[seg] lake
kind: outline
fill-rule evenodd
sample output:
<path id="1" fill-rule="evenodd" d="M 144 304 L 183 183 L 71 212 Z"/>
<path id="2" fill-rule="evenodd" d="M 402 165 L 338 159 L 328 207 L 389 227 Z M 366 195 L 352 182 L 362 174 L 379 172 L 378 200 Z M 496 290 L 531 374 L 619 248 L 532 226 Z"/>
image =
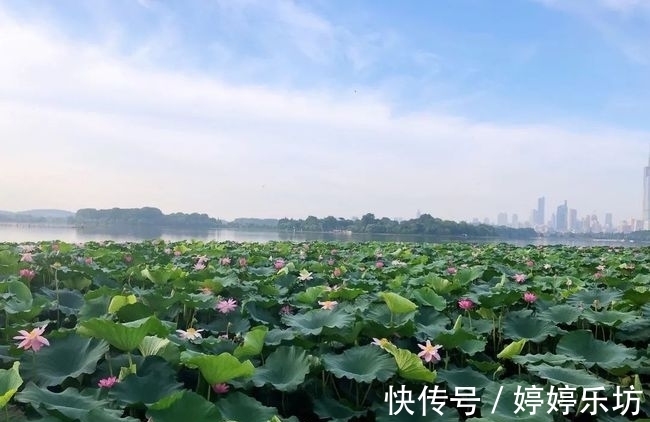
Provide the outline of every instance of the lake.
<path id="1" fill-rule="evenodd" d="M 530 244 L 537 245 L 561 244 L 575 246 L 641 246 L 641 244 L 611 240 L 567 239 L 537 239 L 525 241 L 521 240 L 446 239 L 429 236 L 333 233 L 295 233 L 268 231 L 254 231 L 223 229 L 218 230 L 182 231 L 150 229 L 121 228 L 117 229 L 96 229 L 65 227 L 55 227 L 39 225 L 13 224 L 5 223 L 0 225 L 0 242 L 28 242 L 57 240 L 72 243 L 92 241 L 112 240 L 119 242 L 134 242 L 155 239 L 162 239 L 172 241 L 188 240 L 249 242 L 290 241 L 300 242 L 317 240 L 322 241 L 384 241 L 445 243 L 450 241 L 476 243 L 494 243 L 498 242 L 507 243 L 523 246 Z"/>

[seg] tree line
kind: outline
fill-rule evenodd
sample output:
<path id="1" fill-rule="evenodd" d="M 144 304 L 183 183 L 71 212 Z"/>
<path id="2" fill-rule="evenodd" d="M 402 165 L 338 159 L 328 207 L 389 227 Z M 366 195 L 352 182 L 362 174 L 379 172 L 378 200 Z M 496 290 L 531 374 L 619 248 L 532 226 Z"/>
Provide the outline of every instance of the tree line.
<path id="1" fill-rule="evenodd" d="M 141 226 L 160 227 L 183 228 L 216 228 L 220 227 L 219 221 L 205 214 L 193 213 L 189 214 L 181 213 L 163 214 L 161 210 L 157 208 L 147 207 L 142 208 L 126 209 L 117 208 L 107 209 L 95 209 L 91 208 L 81 209 L 76 212 L 74 219 L 74 224 L 81 226 Z"/>

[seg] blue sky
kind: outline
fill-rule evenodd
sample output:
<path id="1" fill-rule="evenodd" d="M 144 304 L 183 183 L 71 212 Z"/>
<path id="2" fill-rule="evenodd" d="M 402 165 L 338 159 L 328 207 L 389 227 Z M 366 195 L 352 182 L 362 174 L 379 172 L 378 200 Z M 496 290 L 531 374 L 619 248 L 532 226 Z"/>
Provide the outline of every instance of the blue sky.
<path id="1" fill-rule="evenodd" d="M 369 210 L 379 215 L 409 217 L 419 210 L 448 219 L 494 218 L 499 211 L 517 212 L 524 221 L 540 194 L 553 207 L 565 199 L 582 214 L 614 212 L 616 220 L 639 217 L 643 170 L 650 147 L 650 121 L 646 116 L 650 98 L 650 1 L 640 0 L 466 0 L 389 2 L 326 0 L 158 1 L 8 1 L 0 2 L 0 47 L 8 61 L 0 65 L 0 109 L 7 113 L 0 121 L 0 130 L 10 139 L 21 139 L 0 158 L 5 168 L 17 165 L 28 146 L 42 183 L 15 176 L 16 186 L 0 193 L 1 209 L 56 207 L 63 208 L 154 205 L 169 211 L 204 211 L 219 217 L 256 216 L 359 215 Z M 62 168 L 85 174 L 84 181 L 68 181 Z M 73 182 L 77 195 L 61 187 Z M 160 192 L 161 179 L 168 185 Z M 200 191 L 186 188 L 201 185 Z"/>

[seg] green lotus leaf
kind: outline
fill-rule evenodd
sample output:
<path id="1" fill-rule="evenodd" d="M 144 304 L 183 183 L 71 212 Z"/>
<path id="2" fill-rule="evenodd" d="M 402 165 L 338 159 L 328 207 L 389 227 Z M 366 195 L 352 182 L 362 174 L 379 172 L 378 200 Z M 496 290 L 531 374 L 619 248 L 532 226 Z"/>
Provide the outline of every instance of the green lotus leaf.
<path id="1" fill-rule="evenodd" d="M 0 293 L 6 294 L 3 306 L 5 312 L 9 314 L 16 314 L 29 311 L 32 307 L 33 303 L 33 297 L 29 287 L 20 281 L 7 281 L 0 283 Z"/>
<path id="2" fill-rule="evenodd" d="M 473 387 L 479 390 L 489 386 L 494 383 L 484 375 L 477 371 L 469 367 L 463 368 L 454 368 L 449 370 L 441 369 L 437 369 L 438 380 L 445 381 L 453 392 L 458 387 Z"/>
<path id="3" fill-rule="evenodd" d="M 636 319 L 621 323 L 617 328 L 615 339 L 622 341 L 637 341 L 648 342 L 650 339 L 650 320 L 646 317 L 636 318 Z"/>
<path id="4" fill-rule="evenodd" d="M 437 276 L 433 275 L 429 275 L 424 277 L 422 281 L 423 285 L 430 287 L 438 294 L 446 294 L 452 291 L 454 287 L 450 281 L 444 278 Z"/>
<path id="5" fill-rule="evenodd" d="M 56 305 L 52 309 L 57 309 L 66 315 L 75 315 L 79 313 L 84 304 L 84 298 L 82 294 L 76 291 L 65 289 L 59 289 L 58 291 L 46 289 L 42 290 L 48 298 Z"/>
<path id="6" fill-rule="evenodd" d="M 638 318 L 638 316 L 630 312 L 624 312 L 609 310 L 594 311 L 593 309 L 585 309 L 583 313 L 583 317 L 590 322 L 596 324 L 601 324 L 612 327 L 618 326 L 623 322 L 627 322 Z"/>
<path id="7" fill-rule="evenodd" d="M 612 289 L 608 290 L 600 289 L 594 289 L 592 290 L 583 290 L 570 296 L 567 300 L 567 303 L 575 305 L 582 304 L 584 308 L 591 307 L 596 302 L 603 307 L 609 306 L 612 302 L 621 298 L 623 293 L 621 291 Z"/>
<path id="8" fill-rule="evenodd" d="M 463 286 L 464 286 L 480 278 L 483 274 L 487 267 L 479 266 L 475 267 L 467 268 L 463 268 L 459 269 L 455 276 L 454 281 Z"/>
<path id="9" fill-rule="evenodd" d="M 563 355 L 553 354 L 548 352 L 544 354 L 528 354 L 521 356 L 515 356 L 511 359 L 516 363 L 522 365 L 541 363 L 546 363 L 555 366 L 560 366 L 568 362 L 580 363 L 585 361 L 580 359 Z"/>
<path id="10" fill-rule="evenodd" d="M 375 322 L 391 331 L 403 326 L 413 321 L 416 314 L 416 312 L 397 314 L 392 313 L 386 304 L 380 303 L 382 304 L 374 304 L 369 307 L 365 313 L 364 316 L 366 320 Z"/>
<path id="11" fill-rule="evenodd" d="M 132 295 L 117 295 L 112 298 L 108 307 L 108 313 L 116 313 L 119 309 L 128 304 L 133 304 L 137 302 L 137 299 L 135 295 L 131 294 Z"/>
<path id="12" fill-rule="evenodd" d="M 548 381 L 550 383 L 556 385 L 565 385 L 577 387 L 594 387 L 607 386 L 608 382 L 584 370 L 552 366 L 545 364 L 534 366 L 528 366 L 527 370 L 533 373 L 537 376 Z"/>
<path id="13" fill-rule="evenodd" d="M 279 345 L 283 341 L 288 341 L 293 340 L 296 336 L 296 332 L 291 329 L 271 329 L 266 335 L 264 341 L 266 345 Z"/>
<path id="14" fill-rule="evenodd" d="M 339 308 L 340 309 L 329 310 L 317 309 L 311 310 L 303 314 L 290 315 L 286 315 L 282 318 L 285 324 L 298 330 L 303 335 L 317 335 L 321 333 L 324 327 L 335 328 L 344 328 L 350 326 L 354 323 L 355 319 L 354 315 L 352 315 Z"/>
<path id="15" fill-rule="evenodd" d="M 183 270 L 177 267 L 171 265 L 162 268 L 161 267 L 153 268 L 146 268 L 141 271 L 141 275 L 149 280 L 153 283 L 157 285 L 162 285 L 167 283 L 171 280 L 178 279 L 182 277 L 186 274 Z"/>
<path id="16" fill-rule="evenodd" d="M 280 391 L 287 392 L 295 391 L 298 387 L 304 381 L 306 376 L 310 371 L 310 361 L 307 354 L 304 350 L 294 346 L 280 346 L 266 359 L 264 365 L 257 368 L 253 377 L 253 382 L 256 386 L 260 387 L 266 384 L 271 384 L 276 389 Z"/>
<path id="17" fill-rule="evenodd" d="M 108 411 L 104 409 L 93 409 L 80 419 L 79 418 L 79 422 L 140 422 L 140 419 L 136 419 L 131 417 L 122 417 L 122 410 L 112 410 Z M 39 419 L 38 422 L 45 422 Z M 56 419 L 56 421 L 60 421 L 60 419 Z"/>
<path id="18" fill-rule="evenodd" d="M 493 309 L 514 304 L 521 301 L 522 296 L 520 291 L 510 290 L 508 291 L 503 291 L 494 293 L 490 292 L 489 294 L 483 295 L 479 295 L 479 302 L 481 306 L 486 308 Z"/>
<path id="19" fill-rule="evenodd" d="M 230 353 L 222 353 L 218 355 L 192 354 L 186 351 L 181 353 L 181 362 L 185 365 L 191 367 L 197 367 L 207 382 L 211 385 L 225 383 L 235 378 L 248 377 L 252 376 L 255 372 L 255 368 L 249 360 L 241 362 Z"/>
<path id="20" fill-rule="evenodd" d="M 0 277 L 4 278 L 6 276 L 17 274 L 19 270 L 18 262 L 20 257 L 15 254 L 9 250 L 0 250 Z"/>
<path id="21" fill-rule="evenodd" d="M 340 288 L 340 289 L 328 293 L 330 299 L 334 300 L 353 301 L 358 297 L 366 293 L 366 291 L 362 289 L 356 288 Z"/>
<path id="22" fill-rule="evenodd" d="M 193 392 L 185 390 L 181 393 L 174 395 L 167 399 L 162 400 L 149 408 L 147 416 L 151 418 L 156 422 L 177 422 L 181 421 L 202 422 L 219 422 L 224 420 L 221 415 L 217 407 L 203 397 Z"/>
<path id="23" fill-rule="evenodd" d="M 119 321 L 126 323 L 145 319 L 149 317 L 154 315 L 154 311 L 147 305 L 141 302 L 137 302 L 133 304 L 127 304 L 121 307 L 116 313 Z"/>
<path id="24" fill-rule="evenodd" d="M 321 357 L 324 365 L 325 369 L 333 374 L 338 378 L 348 378 L 360 383 L 369 383 L 376 379 L 384 383 L 397 372 L 397 366 L 393 357 L 385 353 L 378 347 L 374 345 L 367 345 L 365 346 L 359 346 L 348 349 L 341 354 L 326 354 Z"/>
<path id="25" fill-rule="evenodd" d="M 512 340 L 526 339 L 532 342 L 537 343 L 544 341 L 547 337 L 557 335 L 561 330 L 552 323 L 546 320 L 537 319 L 519 312 L 510 312 L 503 323 L 503 336 Z"/>
<path id="26" fill-rule="evenodd" d="M 526 390 L 534 387 L 542 389 L 542 386 L 518 382 L 519 383 L 505 383 L 485 390 L 481 398 L 482 405 L 481 410 L 482 418 L 472 418 L 467 421 L 488 421 L 492 422 L 507 421 L 516 421 L 549 422 L 554 420 L 554 412 L 548 412 L 549 408 L 546 391 L 541 391 L 540 396 L 543 402 L 540 406 L 535 408 L 534 414 L 532 414 L 532 407 L 523 406 L 524 410 L 517 408 L 517 393 L 525 396 Z"/>
<path id="27" fill-rule="evenodd" d="M 476 335 L 461 328 L 459 328 L 451 332 L 442 333 L 435 337 L 435 343 L 442 345 L 447 350 L 459 349 L 471 356 L 484 350 L 487 344 L 486 340 L 482 339 Z"/>
<path id="28" fill-rule="evenodd" d="M 576 358 L 582 361 L 587 368 L 597 365 L 604 369 L 610 369 L 622 366 L 626 360 L 632 360 L 636 358 L 636 350 L 608 341 L 606 342 L 594 339 L 591 331 L 583 330 L 573 331 L 563 336 L 558 343 L 556 350 L 558 354 L 563 354 L 572 358 Z"/>
<path id="29" fill-rule="evenodd" d="M 94 297 L 88 297 L 88 293 L 85 298 L 84 304 L 81 308 L 77 317 L 79 321 L 83 321 L 95 318 L 99 318 L 105 316 L 107 313 L 107 308 L 109 305 L 109 297 L 104 296 Z"/>
<path id="30" fill-rule="evenodd" d="M 158 355 L 164 348 L 170 344 L 170 340 L 154 336 L 145 336 L 141 342 L 138 346 L 138 350 L 139 350 L 142 356 L 151 356 Z"/>
<path id="31" fill-rule="evenodd" d="M 424 341 L 429 338 L 435 338 L 442 333 L 446 332 L 447 330 L 446 326 L 450 323 L 449 317 L 442 313 L 432 312 L 424 312 L 420 311 L 415 317 L 416 329 L 415 335 L 419 341 Z"/>
<path id="32" fill-rule="evenodd" d="M 158 318 L 153 316 L 147 318 L 125 323 L 118 323 L 108 320 L 97 318 L 81 322 L 77 329 L 79 334 L 105 340 L 111 345 L 124 352 L 130 352 L 137 348 L 147 334 L 154 334 L 164 336 L 168 335 L 168 331 Z"/>
<path id="33" fill-rule="evenodd" d="M 264 324 L 279 325 L 280 319 L 277 313 L 272 313 L 260 303 L 256 302 L 248 302 L 245 306 L 245 310 L 250 316 L 253 320 Z"/>
<path id="34" fill-rule="evenodd" d="M 110 390 L 109 397 L 127 406 L 142 404 L 146 406 L 150 406 L 173 394 L 181 389 L 184 386 L 176 381 L 176 371 L 166 361 L 159 357 L 148 357 L 144 361 L 138 368 L 138 373 L 129 375 L 113 386 Z"/>
<path id="35" fill-rule="evenodd" d="M 582 314 L 582 310 L 577 307 L 577 306 L 565 304 L 561 304 L 550 307 L 539 314 L 538 317 L 547 321 L 564 324 L 572 324 L 577 321 L 581 314 Z"/>
<path id="36" fill-rule="evenodd" d="M 317 286 L 313 287 L 310 287 L 296 295 L 295 298 L 297 301 L 306 304 L 312 304 L 316 302 L 326 290 L 326 286 Z"/>
<path id="37" fill-rule="evenodd" d="M 216 406 L 226 421 L 266 422 L 269 422 L 278 412 L 276 408 L 271 407 L 267 407 L 255 399 L 240 392 L 234 392 L 218 400 Z"/>
<path id="38" fill-rule="evenodd" d="M 517 341 L 513 342 L 505 347 L 497 356 L 497 358 L 502 359 L 511 359 L 516 356 L 520 354 L 527 341 L 526 339 L 522 339 Z"/>
<path id="39" fill-rule="evenodd" d="M 417 310 L 417 305 L 408 299 L 396 293 L 390 292 L 382 292 L 378 295 L 383 299 L 390 310 L 392 314 L 406 314 Z"/>
<path id="40" fill-rule="evenodd" d="M 233 355 L 239 359 L 250 357 L 258 355 L 262 352 L 265 337 L 268 331 L 268 327 L 264 326 L 256 326 L 244 335 L 244 341 L 234 351 Z"/>
<path id="41" fill-rule="evenodd" d="M 424 365 L 421 358 L 408 350 L 401 349 L 391 344 L 387 344 L 383 348 L 394 357 L 398 368 L 398 375 L 407 380 L 416 381 L 422 381 L 432 383 L 435 381 L 437 375 L 435 371 L 428 370 Z"/>
<path id="42" fill-rule="evenodd" d="M 50 347 L 45 347 L 39 351 L 35 360 L 31 355 L 23 355 L 23 371 L 25 376 L 33 382 L 42 387 L 54 386 L 63 383 L 68 377 L 75 378 L 82 374 L 91 374 L 95 372 L 98 363 L 109 350 L 108 342 L 91 338 L 83 338 L 74 333 L 70 333 L 66 337 L 50 339 Z"/>
<path id="43" fill-rule="evenodd" d="M 18 390 L 19 387 L 24 383 L 19 372 L 20 362 L 14 362 L 11 368 L 7 370 L 3 369 L 0 369 L 0 408 L 4 408 Z"/>
<path id="44" fill-rule="evenodd" d="M 59 420 L 79 420 L 86 417 L 88 413 L 94 410 L 100 412 L 108 407 L 108 402 L 105 400 L 99 400 L 85 394 L 81 394 L 79 390 L 70 387 L 59 393 L 52 392 L 45 388 L 40 388 L 30 381 L 24 389 L 15 396 L 17 401 L 23 403 L 30 404 L 36 409 L 42 408 L 47 410 L 54 415 L 61 415 L 67 419 L 60 418 Z M 122 411 L 119 411 L 120 416 Z"/>
<path id="45" fill-rule="evenodd" d="M 314 399 L 314 412 L 321 419 L 331 419 L 331 422 L 345 422 L 355 417 L 361 416 L 367 412 L 360 411 L 356 411 L 346 406 L 336 399 L 326 396 L 319 396 Z"/>
<path id="46" fill-rule="evenodd" d="M 425 400 L 417 400 L 424 389 L 412 389 L 406 388 L 406 390 L 412 392 L 414 403 L 408 404 L 396 414 L 391 414 L 389 404 L 385 403 L 373 407 L 376 422 L 457 422 L 460 420 L 458 411 L 454 408 L 444 406 L 441 410 L 443 415 L 437 414 Z M 393 398 L 392 411 L 396 412 L 400 405 L 395 402 L 399 397 Z M 446 396 L 453 396 L 453 391 L 447 392 Z M 395 391 L 400 389 L 397 386 L 393 386 Z M 480 407 L 480 403 L 477 403 L 477 412 Z M 411 410 L 411 415 L 406 409 Z M 437 394 L 446 395 L 442 392 Z"/>
<path id="47" fill-rule="evenodd" d="M 428 287 L 423 287 L 413 292 L 413 299 L 419 303 L 424 306 L 433 307 L 435 310 L 440 311 L 444 310 L 446 307 L 446 301 L 443 297 L 438 295 L 434 290 Z"/>

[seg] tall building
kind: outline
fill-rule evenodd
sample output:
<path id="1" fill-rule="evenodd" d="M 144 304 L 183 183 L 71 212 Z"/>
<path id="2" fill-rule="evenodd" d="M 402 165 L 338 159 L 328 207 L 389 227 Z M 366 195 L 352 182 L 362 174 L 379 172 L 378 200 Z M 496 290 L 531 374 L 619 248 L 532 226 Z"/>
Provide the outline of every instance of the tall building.
<path id="1" fill-rule="evenodd" d="M 505 226 L 508 225 L 508 217 L 507 213 L 503 212 L 501 213 L 499 213 L 497 217 L 497 225 L 501 226 Z"/>
<path id="2" fill-rule="evenodd" d="M 643 230 L 650 230 L 650 157 L 648 157 L 648 164 L 643 171 L 643 215 L 640 219 L 643 220 Z"/>
<path id="3" fill-rule="evenodd" d="M 614 230 L 613 220 L 613 216 L 612 213 L 606 213 L 605 216 L 605 230 L 608 232 L 610 232 Z"/>
<path id="4" fill-rule="evenodd" d="M 568 231 L 568 210 L 567 201 L 565 200 L 563 205 L 557 206 L 556 217 L 556 222 L 555 227 L 556 231 L 560 232 L 564 232 Z"/>
<path id="5" fill-rule="evenodd" d="M 537 212 L 535 213 L 536 219 L 535 223 L 538 225 L 544 225 L 545 223 L 545 197 L 541 197 L 539 198 L 538 199 L 538 203 Z"/>
<path id="6" fill-rule="evenodd" d="M 578 227 L 577 210 L 575 209 L 570 209 L 569 214 L 569 220 L 568 227 L 569 225 L 569 230 L 573 232 L 577 232 L 578 231 Z"/>
<path id="7" fill-rule="evenodd" d="M 518 227 L 519 223 L 518 216 L 517 214 L 513 214 L 511 217 L 512 224 L 511 222 L 512 227 Z"/>

